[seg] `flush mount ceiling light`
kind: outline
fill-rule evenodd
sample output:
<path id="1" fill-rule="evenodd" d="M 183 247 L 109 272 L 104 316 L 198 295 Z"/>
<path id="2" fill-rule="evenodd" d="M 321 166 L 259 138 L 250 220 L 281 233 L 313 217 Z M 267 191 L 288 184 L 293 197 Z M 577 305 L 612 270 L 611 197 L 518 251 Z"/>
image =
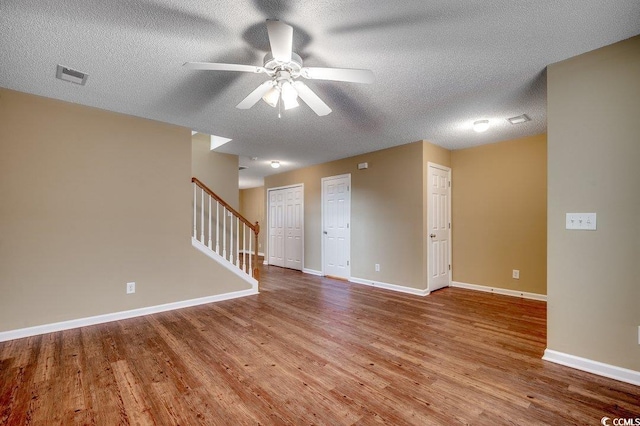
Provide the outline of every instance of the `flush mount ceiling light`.
<path id="1" fill-rule="evenodd" d="M 512 125 L 516 124 L 520 124 L 526 122 L 531 121 L 530 116 L 529 118 L 526 114 L 522 114 L 522 115 L 514 117 L 509 118 L 507 119 Z"/>
<path id="2" fill-rule="evenodd" d="M 473 130 L 477 132 L 483 132 L 489 129 L 489 120 L 478 120 L 473 123 Z"/>
<path id="3" fill-rule="evenodd" d="M 273 160 L 275 161 L 271 161 L 271 167 L 275 169 L 279 168 L 280 167 L 280 163 L 281 162 Z"/>

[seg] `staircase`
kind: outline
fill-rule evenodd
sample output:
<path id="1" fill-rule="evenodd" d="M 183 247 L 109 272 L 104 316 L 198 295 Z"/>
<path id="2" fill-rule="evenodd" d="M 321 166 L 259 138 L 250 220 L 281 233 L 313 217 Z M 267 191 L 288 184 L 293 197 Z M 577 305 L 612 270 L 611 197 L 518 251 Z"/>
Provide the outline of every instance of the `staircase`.
<path id="1" fill-rule="evenodd" d="M 253 224 L 245 218 L 199 180 L 193 176 L 193 226 L 192 245 L 249 283 L 257 290 L 259 278 L 258 259 L 258 236 L 260 229 L 258 222 Z"/>

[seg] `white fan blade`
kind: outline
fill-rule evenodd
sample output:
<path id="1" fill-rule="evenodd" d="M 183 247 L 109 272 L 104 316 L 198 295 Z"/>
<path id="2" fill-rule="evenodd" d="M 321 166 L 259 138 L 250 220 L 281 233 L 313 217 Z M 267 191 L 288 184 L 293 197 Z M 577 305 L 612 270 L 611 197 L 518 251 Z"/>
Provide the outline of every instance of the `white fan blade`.
<path id="1" fill-rule="evenodd" d="M 236 64 L 215 63 L 199 62 L 187 62 L 183 64 L 183 66 L 190 69 L 203 70 L 226 71 L 248 72 L 257 73 L 264 72 L 265 68 L 248 65 Z"/>
<path id="2" fill-rule="evenodd" d="M 280 21 L 271 20 L 267 20 L 267 29 L 273 58 L 284 63 L 287 63 L 291 61 L 292 54 L 293 28 L 290 26 Z"/>
<path id="3" fill-rule="evenodd" d="M 301 81 L 296 81 L 292 84 L 297 91 L 300 98 L 319 116 L 324 116 L 328 114 L 332 111 L 314 92 Z"/>
<path id="4" fill-rule="evenodd" d="M 267 91 L 269 91 L 273 86 L 273 81 L 269 80 L 260 85 L 235 107 L 241 109 L 249 109 L 259 101 Z"/>
<path id="5" fill-rule="evenodd" d="M 322 68 L 316 67 L 303 67 L 301 71 L 302 76 L 308 79 L 314 79 L 362 83 L 369 84 L 374 82 L 375 78 L 373 72 L 369 70 L 359 69 Z"/>

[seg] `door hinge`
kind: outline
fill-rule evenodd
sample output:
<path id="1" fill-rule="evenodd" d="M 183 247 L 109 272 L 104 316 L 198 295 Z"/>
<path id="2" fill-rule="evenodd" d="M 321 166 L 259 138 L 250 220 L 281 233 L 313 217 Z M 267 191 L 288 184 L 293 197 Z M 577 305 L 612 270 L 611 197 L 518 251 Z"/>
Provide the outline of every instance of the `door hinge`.
<path id="1" fill-rule="evenodd" d="M 449 272 L 451 269 L 451 265 L 448 265 Z"/>
<path id="2" fill-rule="evenodd" d="M 347 266 L 349 266 L 349 260 L 347 260 Z"/>
<path id="3" fill-rule="evenodd" d="M 451 223 L 447 224 L 449 225 L 449 229 L 451 229 Z"/>
<path id="4" fill-rule="evenodd" d="M 350 225 L 348 222 L 346 227 L 349 228 L 349 224 Z"/>
<path id="5" fill-rule="evenodd" d="M 348 184 L 347 186 L 347 191 L 351 190 L 350 189 L 350 187 Z"/>
<path id="6" fill-rule="evenodd" d="M 451 187 L 451 181 L 448 181 L 448 186 Z"/>

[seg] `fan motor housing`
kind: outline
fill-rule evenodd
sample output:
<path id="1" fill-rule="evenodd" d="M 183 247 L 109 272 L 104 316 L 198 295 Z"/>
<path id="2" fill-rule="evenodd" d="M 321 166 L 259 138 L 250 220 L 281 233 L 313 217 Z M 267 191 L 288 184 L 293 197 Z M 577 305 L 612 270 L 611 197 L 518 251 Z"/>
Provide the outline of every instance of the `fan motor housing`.
<path id="1" fill-rule="evenodd" d="M 291 61 L 284 63 L 275 59 L 271 53 L 267 53 L 264 58 L 263 63 L 264 68 L 270 71 L 279 71 L 281 70 L 289 72 L 293 78 L 299 76 L 302 68 L 302 60 L 300 56 L 294 52 L 292 52 L 291 57 Z"/>

